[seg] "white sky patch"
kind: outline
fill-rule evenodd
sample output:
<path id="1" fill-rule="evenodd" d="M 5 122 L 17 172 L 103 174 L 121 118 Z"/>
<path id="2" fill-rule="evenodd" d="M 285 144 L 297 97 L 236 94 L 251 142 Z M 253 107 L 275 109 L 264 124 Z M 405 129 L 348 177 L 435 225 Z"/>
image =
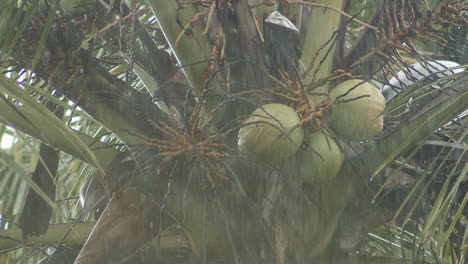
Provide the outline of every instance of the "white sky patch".
<path id="1" fill-rule="evenodd" d="M 13 143 L 14 137 L 10 135 L 3 135 L 3 136 L 1 140 L 0 148 L 3 149 L 8 149 L 12 147 Z"/>
<path id="2" fill-rule="evenodd" d="M 3 149 L 7 149 L 11 148 L 14 142 L 14 136 L 9 133 L 10 131 L 13 132 L 10 128 L 7 127 L 5 133 L 4 132 L 0 139 L 0 148 Z"/>

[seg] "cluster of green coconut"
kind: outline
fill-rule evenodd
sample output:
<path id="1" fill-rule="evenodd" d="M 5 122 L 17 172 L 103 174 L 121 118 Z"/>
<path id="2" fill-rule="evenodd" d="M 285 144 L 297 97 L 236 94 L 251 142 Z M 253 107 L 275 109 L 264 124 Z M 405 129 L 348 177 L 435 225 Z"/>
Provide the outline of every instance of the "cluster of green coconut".
<path id="1" fill-rule="evenodd" d="M 244 123 L 238 134 L 238 146 L 241 151 L 256 159 L 274 163 L 280 162 L 294 155 L 300 161 L 299 172 L 304 181 L 310 183 L 320 181 L 328 181 L 335 177 L 341 166 L 344 156 L 334 137 L 324 130 L 310 132 L 301 125 L 301 119 L 293 108 L 282 104 L 274 103 L 264 105 L 256 109 Z M 370 83 L 355 79 L 343 82 L 331 90 L 330 96 L 334 103 L 332 113 L 327 121 L 327 127 L 339 138 L 354 141 L 364 140 L 378 136 L 383 130 L 383 118 L 382 113 L 385 107 L 385 100 L 377 88 Z"/>

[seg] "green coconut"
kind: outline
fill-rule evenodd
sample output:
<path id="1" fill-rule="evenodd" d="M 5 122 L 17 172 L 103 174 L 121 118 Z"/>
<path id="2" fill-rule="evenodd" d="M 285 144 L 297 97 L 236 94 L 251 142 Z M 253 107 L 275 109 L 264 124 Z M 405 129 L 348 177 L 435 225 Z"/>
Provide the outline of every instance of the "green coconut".
<path id="1" fill-rule="evenodd" d="M 304 137 L 302 128 L 300 125 L 300 119 L 294 109 L 285 105 L 275 103 L 273 104 L 267 104 L 257 108 L 245 122 L 238 135 L 238 146 L 240 150 L 256 158 L 272 162 L 277 162 L 285 159 L 293 154 L 299 149 Z"/>
<path id="2" fill-rule="evenodd" d="M 309 144 L 303 152 L 301 152 L 300 163 L 300 175 L 303 180 L 308 183 L 330 181 L 336 176 L 342 164 L 344 156 L 335 140 L 329 135 L 323 132 L 317 132 L 310 135 L 308 139 Z"/>
<path id="3" fill-rule="evenodd" d="M 350 140 L 361 140 L 375 137 L 381 134 L 383 127 L 383 117 L 382 113 L 385 107 L 385 99 L 376 87 L 371 84 L 371 83 L 356 79 L 352 79 L 341 83 L 333 89 L 330 95 L 333 100 L 339 98 L 340 102 L 335 105 L 329 123 L 330 127 L 339 137 Z M 345 96 L 338 97 L 345 94 Z"/>

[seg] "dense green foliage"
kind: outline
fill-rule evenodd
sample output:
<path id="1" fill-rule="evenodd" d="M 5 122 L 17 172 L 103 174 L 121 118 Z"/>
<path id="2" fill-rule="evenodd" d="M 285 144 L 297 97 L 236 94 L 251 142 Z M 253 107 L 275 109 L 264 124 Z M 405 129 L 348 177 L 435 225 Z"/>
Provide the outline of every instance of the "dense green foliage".
<path id="1" fill-rule="evenodd" d="M 467 126 L 468 77 L 466 69 L 468 40 L 468 2 L 444 0 L 328 0 L 306 1 L 219 0 L 207 1 L 149 0 L 9 0 L 0 3 L 0 263 L 282 263 L 465 263 L 468 250 L 468 203 Z"/>

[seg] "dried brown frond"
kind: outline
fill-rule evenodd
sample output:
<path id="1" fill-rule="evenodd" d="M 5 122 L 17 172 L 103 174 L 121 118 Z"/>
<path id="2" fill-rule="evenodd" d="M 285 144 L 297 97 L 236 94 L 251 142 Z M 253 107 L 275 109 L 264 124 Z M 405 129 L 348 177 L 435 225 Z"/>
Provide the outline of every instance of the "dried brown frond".
<path id="1" fill-rule="evenodd" d="M 207 17 L 209 15 L 211 8 L 206 8 L 194 15 L 194 16 L 183 28 L 181 32 L 176 39 L 175 43 L 175 47 L 178 47 L 178 44 L 181 38 L 190 31 L 193 26 L 194 25 L 199 22 L 203 20 L 203 18 Z"/>
<path id="2" fill-rule="evenodd" d="M 424 60 L 422 55 L 412 42 L 417 39 L 427 43 L 436 43 L 443 48 L 450 49 L 454 49 L 450 45 L 450 35 L 440 30 L 449 26 L 460 27 L 467 26 L 468 22 L 464 15 L 468 9 L 468 3 L 456 3 L 452 1 L 445 0 L 439 1 L 431 8 L 427 2 L 423 1 L 399 0 L 393 1 L 385 1 L 379 15 L 376 36 L 377 42 L 375 48 L 355 62 L 355 66 L 371 59 L 376 55 L 381 58 L 382 64 L 389 68 L 392 63 L 400 64 L 400 68 L 404 68 L 408 66 L 403 58 L 401 57 L 400 52 L 410 54 L 418 60 Z"/>
<path id="3" fill-rule="evenodd" d="M 230 152 L 227 145 L 223 141 L 227 135 L 231 133 L 235 129 L 230 129 L 223 132 L 208 135 L 203 131 L 207 130 L 200 125 L 201 103 L 198 103 L 192 113 L 192 115 L 187 125 L 183 125 L 175 120 L 171 120 L 171 123 L 163 122 L 158 122 L 148 118 L 148 120 L 154 130 L 157 137 L 153 137 L 144 135 L 136 135 L 146 141 L 144 146 L 156 149 L 157 153 L 153 158 L 168 158 L 172 160 L 177 159 L 188 161 L 193 161 L 202 164 L 207 170 L 205 174 L 206 179 L 212 188 L 219 186 L 223 183 L 228 181 L 228 177 L 216 165 L 220 160 L 224 160 L 230 157 Z"/>
<path id="4" fill-rule="evenodd" d="M 315 8 L 328 9 L 334 12 L 338 13 L 344 17 L 351 19 L 357 23 L 362 25 L 363 26 L 371 29 L 377 32 L 380 31 L 375 27 L 359 20 L 355 18 L 347 13 L 339 9 L 325 4 L 309 2 L 301 1 L 280 0 L 277 1 L 282 2 L 291 5 L 300 5 L 307 6 Z"/>
<path id="5" fill-rule="evenodd" d="M 120 24 L 127 20 L 131 19 L 134 17 L 139 15 L 148 13 L 150 10 L 150 8 L 144 8 L 142 9 L 136 10 L 132 12 L 126 16 L 119 19 L 117 19 L 103 28 L 98 30 L 95 30 L 93 34 L 86 39 L 78 49 L 82 48 L 88 43 L 92 40 L 101 36 L 107 31 L 114 27 L 115 27 Z"/>

